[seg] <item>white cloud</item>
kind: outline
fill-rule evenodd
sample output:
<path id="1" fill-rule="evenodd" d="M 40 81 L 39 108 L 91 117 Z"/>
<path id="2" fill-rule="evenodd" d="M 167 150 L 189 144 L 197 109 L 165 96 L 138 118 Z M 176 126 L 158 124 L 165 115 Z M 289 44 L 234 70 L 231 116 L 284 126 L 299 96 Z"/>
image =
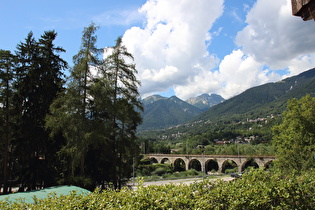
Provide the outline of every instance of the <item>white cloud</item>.
<path id="1" fill-rule="evenodd" d="M 304 71 L 309 69 L 314 68 L 315 64 L 315 53 L 307 55 L 303 55 L 299 57 L 295 58 L 290 61 L 288 65 L 288 69 L 290 73 L 287 75 L 285 76 L 287 77 L 296 75 Z"/>
<path id="2" fill-rule="evenodd" d="M 187 99 L 191 97 L 195 97 L 204 93 L 212 93 L 217 92 L 221 88 L 220 83 L 218 79 L 218 75 L 217 72 L 205 71 L 201 71 L 199 75 L 195 75 L 187 84 L 183 85 L 177 85 L 174 89 L 175 92 L 178 97 L 182 99 Z"/>
<path id="3" fill-rule="evenodd" d="M 149 0 L 139 9 L 139 13 L 146 17 L 146 21 L 143 28 L 133 27 L 126 31 L 123 37 L 123 41 L 127 48 L 134 56 L 142 86 L 139 90 L 143 96 L 166 91 L 173 89 L 175 94 L 183 100 L 204 93 L 219 93 L 225 98 L 229 98 L 239 94 L 249 88 L 269 82 L 274 82 L 288 76 L 292 76 L 314 67 L 315 59 L 315 29 L 313 21 L 305 22 L 299 18 L 292 16 L 290 0 L 259 0 L 252 6 L 243 4 L 241 10 L 247 13 L 246 20 L 247 26 L 240 30 L 235 38 L 237 47 L 221 61 L 211 52 L 211 42 L 213 37 L 220 35 L 222 30 L 226 25 L 219 26 L 212 34 L 208 33 L 216 19 L 223 14 L 223 0 L 200 0 L 194 1 L 184 0 L 179 3 L 175 0 Z M 226 15 L 237 14 L 233 11 L 227 11 Z M 276 70 L 284 70 L 288 73 L 284 75 Z"/>
<path id="4" fill-rule="evenodd" d="M 237 44 L 242 47 L 243 51 L 247 54 L 253 56 L 258 61 L 264 63 L 274 69 L 280 69 L 287 68 L 292 59 L 297 59 L 301 56 L 315 51 L 315 32 L 314 21 L 303 22 L 301 18 L 292 16 L 291 1 L 289 0 L 258 0 L 257 2 L 249 12 L 247 16 L 246 21 L 248 24 L 243 30 L 239 32 L 236 38 Z"/>
<path id="5" fill-rule="evenodd" d="M 242 92 L 249 88 L 269 82 L 278 81 L 282 77 L 278 74 L 273 73 L 267 69 L 263 69 L 262 63 L 257 62 L 253 57 L 245 55 L 241 50 L 235 50 L 230 54 L 225 56 L 221 63 L 220 62 L 219 68 L 218 77 L 223 87 L 220 89 L 219 94 L 225 98 L 229 98 Z"/>
<path id="6" fill-rule="evenodd" d="M 252 8 L 247 15 L 246 21 L 248 25 L 236 35 L 236 42 L 241 49 L 234 51 L 229 55 L 226 55 L 224 59 L 220 62 L 218 73 L 222 87 L 219 92 L 224 98 L 229 98 L 242 92 L 249 88 L 269 82 L 273 82 L 287 77 L 296 75 L 304 71 L 314 67 L 315 61 L 315 45 L 315 29 L 313 21 L 304 22 L 299 18 L 292 16 L 291 11 L 291 5 L 290 0 L 280 0 L 276 1 L 270 0 L 257 0 L 256 4 Z M 275 70 L 285 70 L 289 73 L 282 76 Z"/>
<path id="7" fill-rule="evenodd" d="M 199 0 L 193 1 L 187 0 L 183 0 L 179 2 L 175 0 L 148 0 L 142 7 L 139 12 L 145 15 L 147 20 L 144 28 L 134 27 L 126 31 L 123 37 L 123 41 L 127 48 L 134 56 L 142 86 L 140 90 L 143 95 L 167 90 L 174 87 L 177 95 L 179 88 L 188 85 L 202 75 L 207 75 L 209 71 L 217 65 L 217 58 L 207 52 L 207 42 L 211 37 L 208 31 L 211 29 L 213 22 L 223 13 L 223 0 Z M 189 97 L 187 93 L 185 97 Z"/>

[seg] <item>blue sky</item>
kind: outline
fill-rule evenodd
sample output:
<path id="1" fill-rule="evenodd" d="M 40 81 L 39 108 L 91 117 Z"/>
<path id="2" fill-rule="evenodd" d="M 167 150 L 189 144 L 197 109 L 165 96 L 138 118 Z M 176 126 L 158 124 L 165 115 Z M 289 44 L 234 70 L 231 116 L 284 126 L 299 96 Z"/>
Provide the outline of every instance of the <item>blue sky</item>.
<path id="1" fill-rule="evenodd" d="M 55 44 L 64 48 L 67 52 L 61 55 L 71 65 L 73 55 L 78 52 L 83 28 L 94 22 L 101 27 L 97 32 L 98 38 L 98 48 L 113 46 L 118 36 L 123 36 L 123 41 L 128 49 L 134 56 L 142 85 L 140 91 L 143 97 L 155 94 L 167 96 L 175 95 L 184 100 L 205 93 L 217 93 L 226 98 L 232 97 L 251 87 L 270 82 L 274 82 L 315 67 L 315 25 L 314 21 L 303 22 L 301 18 L 292 16 L 290 0 L 245 0 L 241 1 L 231 0 L 98 0 L 91 1 L 81 0 L 54 1 L 38 0 L 25 0 L 8 1 L 0 0 L 0 21 L 2 33 L 0 33 L 0 48 L 13 51 L 18 43 L 24 39 L 31 30 L 37 38 L 46 30 L 55 30 L 58 34 Z"/>

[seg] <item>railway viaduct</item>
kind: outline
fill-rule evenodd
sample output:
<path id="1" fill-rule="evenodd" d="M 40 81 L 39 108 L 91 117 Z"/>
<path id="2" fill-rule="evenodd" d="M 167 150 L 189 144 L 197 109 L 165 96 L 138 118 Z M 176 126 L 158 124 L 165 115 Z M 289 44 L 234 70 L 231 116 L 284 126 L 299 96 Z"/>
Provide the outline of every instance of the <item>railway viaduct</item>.
<path id="1" fill-rule="evenodd" d="M 274 156 L 246 156 L 224 155 L 195 155 L 173 154 L 145 154 L 145 156 L 149 158 L 152 163 L 170 163 L 174 167 L 175 171 L 181 171 L 185 170 L 194 169 L 207 173 L 211 171 L 215 171 L 224 173 L 226 169 L 237 167 L 239 173 L 243 171 L 248 167 L 262 168 L 266 168 L 270 167 L 270 164 L 277 158 Z"/>

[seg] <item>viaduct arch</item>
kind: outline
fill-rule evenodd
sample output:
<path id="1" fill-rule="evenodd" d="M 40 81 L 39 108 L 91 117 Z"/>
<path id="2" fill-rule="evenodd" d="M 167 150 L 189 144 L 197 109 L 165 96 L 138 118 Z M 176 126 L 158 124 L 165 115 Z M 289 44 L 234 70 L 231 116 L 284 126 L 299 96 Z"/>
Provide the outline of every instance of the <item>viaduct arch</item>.
<path id="1" fill-rule="evenodd" d="M 249 166 L 257 168 L 268 168 L 270 165 L 276 158 L 275 156 L 246 156 L 224 155 L 194 155 L 172 154 L 145 154 L 151 161 L 151 163 L 165 163 L 169 162 L 173 166 L 176 171 L 183 171 L 188 170 L 193 168 L 200 171 L 206 173 L 213 170 L 219 172 L 224 173 L 226 169 L 236 166 L 238 167 L 238 171 L 239 173 L 245 170 Z"/>

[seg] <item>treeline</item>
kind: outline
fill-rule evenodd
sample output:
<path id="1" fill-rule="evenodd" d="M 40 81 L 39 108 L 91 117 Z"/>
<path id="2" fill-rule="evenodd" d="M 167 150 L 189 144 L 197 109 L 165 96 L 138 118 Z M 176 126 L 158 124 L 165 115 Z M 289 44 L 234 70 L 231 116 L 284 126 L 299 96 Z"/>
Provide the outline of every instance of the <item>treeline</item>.
<path id="1" fill-rule="evenodd" d="M 196 139 L 192 138 L 188 138 L 186 142 L 177 142 L 158 141 L 147 139 L 140 139 L 143 140 L 139 144 L 141 147 L 141 152 L 144 154 L 151 154 L 149 153 L 158 154 L 194 154 L 201 155 L 203 151 L 205 155 L 241 155 L 256 156 L 254 155 L 261 156 L 259 155 L 273 156 L 276 154 L 274 146 L 271 144 L 261 144 L 241 143 L 217 144 L 205 144 L 206 142 Z M 204 145 L 204 150 L 202 150 L 197 146 Z"/>
<path id="2" fill-rule="evenodd" d="M 133 158 L 138 156 L 139 150 L 135 141 L 136 137 L 135 132 L 137 127 L 141 121 L 140 113 L 142 106 L 138 91 L 139 82 L 136 77 L 137 71 L 132 61 L 133 57 L 122 44 L 122 38 L 118 38 L 115 46 L 107 49 L 107 58 L 99 59 L 102 51 L 96 47 L 97 38 L 95 34 L 97 27 L 93 24 L 83 30 L 81 46 L 79 52 L 73 56 L 73 67 L 69 69 L 66 61 L 61 58 L 60 53 L 65 52 L 64 48 L 55 46 L 54 42 L 58 33 L 54 31 L 47 31 L 37 40 L 30 31 L 24 41 L 18 44 L 15 53 L 5 50 L 0 50 L 0 125 L 0 141 L 1 145 L 0 158 L 1 167 L 0 180 L 4 193 L 9 192 L 12 185 L 20 186 L 20 191 L 29 190 L 61 184 L 72 184 L 92 189 L 98 186 L 104 188 L 110 181 L 114 188 L 122 188 L 123 179 L 130 176 Z M 70 71 L 70 76 L 66 79 L 65 74 L 66 69 Z"/>

